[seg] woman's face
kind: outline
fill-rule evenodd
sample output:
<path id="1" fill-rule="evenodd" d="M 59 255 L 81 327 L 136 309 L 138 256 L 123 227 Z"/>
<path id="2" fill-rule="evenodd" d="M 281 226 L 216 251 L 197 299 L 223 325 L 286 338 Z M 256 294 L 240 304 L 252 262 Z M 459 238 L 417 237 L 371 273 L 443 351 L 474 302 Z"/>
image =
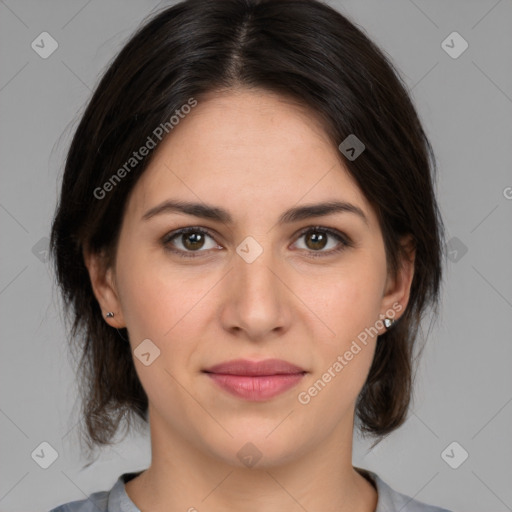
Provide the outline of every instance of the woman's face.
<path id="1" fill-rule="evenodd" d="M 336 433 L 338 439 L 351 440 L 355 402 L 369 371 L 383 316 L 393 316 L 406 306 L 413 269 L 406 266 L 399 280 L 388 280 L 383 239 L 374 211 L 344 167 L 338 154 L 310 113 L 277 96 L 261 91 L 240 90 L 213 96 L 199 102 L 160 145 L 154 159 L 135 187 L 128 203 L 121 230 L 115 263 L 103 285 L 95 281 L 95 290 L 104 311 L 115 311 L 115 318 L 106 320 L 114 327 L 127 327 L 137 373 L 149 399 L 151 428 L 160 436 L 188 441 L 206 453 L 231 464 L 246 464 L 240 454 L 263 456 L 259 464 L 276 465 L 323 444 Z M 285 377 L 214 377 L 204 370 L 235 359 L 254 361 L 281 359 L 301 368 L 307 373 Z M 311 216 L 302 208 L 333 202 L 348 203 L 349 207 Z M 165 206 L 166 202 L 196 203 L 195 215 Z M 224 222 L 204 213 L 211 210 L 225 216 Z M 257 388 L 253 393 L 235 391 L 246 386 Z M 172 235 L 184 227 L 192 228 L 188 234 Z M 285 381 L 294 385 L 282 391 L 276 391 Z M 225 381 L 236 390 L 220 386 Z"/>

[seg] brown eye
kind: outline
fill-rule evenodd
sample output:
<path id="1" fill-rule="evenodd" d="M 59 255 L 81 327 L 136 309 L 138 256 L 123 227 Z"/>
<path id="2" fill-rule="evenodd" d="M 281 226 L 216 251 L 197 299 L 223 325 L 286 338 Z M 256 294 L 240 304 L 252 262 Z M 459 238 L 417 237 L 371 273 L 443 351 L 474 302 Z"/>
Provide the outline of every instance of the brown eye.
<path id="1" fill-rule="evenodd" d="M 302 231 L 298 239 L 304 239 L 304 243 L 305 247 L 298 247 L 304 249 L 313 257 L 328 256 L 343 250 L 348 247 L 352 247 L 352 242 L 347 236 L 333 229 L 320 227 L 309 227 Z M 324 250 L 327 246 L 329 250 Z"/>
<path id="2" fill-rule="evenodd" d="M 188 227 L 169 233 L 162 239 L 162 243 L 165 249 L 184 257 L 194 257 L 199 256 L 211 249 L 219 247 L 215 242 L 209 232 L 201 228 L 195 227 Z M 208 239 L 212 240 L 209 247 L 207 243 Z"/>
<path id="3" fill-rule="evenodd" d="M 205 235 L 201 233 L 195 232 L 191 232 L 189 233 L 181 234 L 181 241 L 184 247 L 189 250 L 195 250 L 200 249 L 204 245 Z"/>
<path id="4" fill-rule="evenodd" d="M 305 234 L 306 245 L 311 249 L 314 250 L 320 250 L 324 248 L 327 244 L 328 236 L 324 233 L 317 231 L 311 231 Z"/>
<path id="5" fill-rule="evenodd" d="M 222 249 L 222 247 L 216 244 L 214 239 L 208 230 L 198 227 L 187 227 L 169 233 L 163 237 L 162 242 L 165 250 L 173 253 L 185 258 L 191 258 L 203 256 L 207 256 L 210 249 Z M 305 247 L 300 248 L 305 250 L 308 256 L 314 257 L 329 256 L 339 252 L 353 245 L 349 237 L 338 231 L 330 228 L 318 227 L 309 227 L 302 231 L 298 239 L 305 239 Z M 210 239 L 210 246 L 208 246 L 208 239 Z"/>

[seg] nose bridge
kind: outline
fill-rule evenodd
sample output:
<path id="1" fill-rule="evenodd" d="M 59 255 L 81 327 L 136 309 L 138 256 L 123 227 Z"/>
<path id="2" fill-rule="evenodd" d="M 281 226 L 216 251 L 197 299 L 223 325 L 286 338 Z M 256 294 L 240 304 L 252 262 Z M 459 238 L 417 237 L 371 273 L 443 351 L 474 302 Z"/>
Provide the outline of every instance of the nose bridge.
<path id="1" fill-rule="evenodd" d="M 241 287 L 241 296 L 246 295 L 250 296 L 255 295 L 261 299 L 270 300 L 279 292 L 278 287 L 278 280 L 275 274 L 278 264 L 271 243 L 271 237 L 262 237 L 258 240 L 251 236 L 247 236 L 239 245 L 236 250 L 237 254 L 235 261 L 234 276 Z"/>
<path id="2" fill-rule="evenodd" d="M 277 328 L 282 328 L 285 322 L 283 313 L 286 308 L 286 293 L 278 276 L 281 266 L 271 246 L 271 237 L 262 238 L 261 242 L 252 237 L 246 237 L 236 249 L 228 292 L 224 306 L 224 318 L 225 326 L 229 328 L 236 327 L 245 331 L 249 337 L 258 338 Z"/>

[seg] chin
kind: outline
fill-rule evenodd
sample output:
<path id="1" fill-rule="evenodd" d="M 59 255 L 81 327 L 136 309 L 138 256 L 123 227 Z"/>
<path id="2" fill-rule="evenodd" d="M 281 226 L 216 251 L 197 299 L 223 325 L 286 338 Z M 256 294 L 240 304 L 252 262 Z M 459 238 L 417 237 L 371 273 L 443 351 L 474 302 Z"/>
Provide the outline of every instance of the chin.
<path id="1" fill-rule="evenodd" d="M 231 428 L 226 428 L 233 436 L 232 438 L 227 435 L 220 434 L 223 438 L 220 443 L 216 443 L 211 439 L 204 441 L 208 443 L 208 450 L 212 457 L 222 461 L 227 465 L 254 470 L 271 468 L 285 465 L 297 458 L 307 447 L 298 439 L 294 439 L 294 435 L 285 428 L 278 434 L 279 427 L 274 431 L 278 423 L 273 422 L 269 429 L 265 421 L 265 428 L 255 429 L 245 428 L 237 433 Z"/>

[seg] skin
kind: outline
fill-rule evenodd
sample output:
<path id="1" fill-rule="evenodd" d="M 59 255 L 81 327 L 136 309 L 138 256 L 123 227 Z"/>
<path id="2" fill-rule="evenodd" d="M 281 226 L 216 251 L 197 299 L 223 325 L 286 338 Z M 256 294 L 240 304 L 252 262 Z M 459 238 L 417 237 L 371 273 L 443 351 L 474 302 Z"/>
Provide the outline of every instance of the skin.
<path id="1" fill-rule="evenodd" d="M 157 148 L 154 159 L 131 193 L 123 220 L 114 266 L 105 269 L 97 255 L 84 254 L 93 287 L 103 312 L 115 311 L 114 318 L 104 319 L 113 327 L 127 327 L 132 351 L 148 337 L 161 353 L 148 367 L 134 356 L 135 367 L 149 400 L 152 464 L 145 472 L 125 485 L 128 495 L 141 510 L 241 510 L 259 512 L 318 510 L 374 512 L 377 502 L 376 489 L 351 466 L 355 402 L 366 379 L 373 358 L 377 336 L 369 337 L 367 345 L 305 406 L 296 397 L 319 379 L 365 328 L 372 326 L 398 303 L 403 312 L 407 304 L 414 270 L 413 252 L 395 279 L 388 275 L 382 235 L 375 212 L 345 168 L 338 149 L 328 140 L 313 112 L 266 91 L 239 89 L 210 95 L 202 99 Z M 299 385 L 265 402 L 250 402 L 225 393 L 200 370 L 234 358 L 256 359 L 281 358 L 308 370 Z M 343 212 L 278 226 L 277 219 L 289 207 L 341 199 L 361 208 L 369 224 L 353 213 Z M 171 211 L 142 220 L 148 210 L 170 198 L 211 204 L 229 210 L 233 225 Z M 189 260 L 165 250 L 162 238 L 173 230 L 196 225 L 211 231 L 202 244 L 185 246 L 181 235 L 166 245 L 200 255 Z M 318 226 L 329 227 L 350 237 L 354 246 L 326 255 L 341 244 L 331 235 L 324 247 L 301 229 Z M 235 248 L 248 236 L 252 236 L 264 251 L 250 264 L 238 255 Z M 255 466 L 247 467 L 236 454 L 249 441 L 263 454 Z"/>

